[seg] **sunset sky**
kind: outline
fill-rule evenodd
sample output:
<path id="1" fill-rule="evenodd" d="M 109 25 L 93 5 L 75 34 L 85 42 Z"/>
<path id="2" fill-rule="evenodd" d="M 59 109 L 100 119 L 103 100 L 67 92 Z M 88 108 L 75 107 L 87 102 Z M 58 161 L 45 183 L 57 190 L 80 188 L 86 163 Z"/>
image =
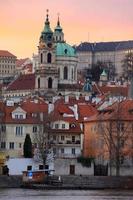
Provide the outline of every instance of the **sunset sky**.
<path id="1" fill-rule="evenodd" d="M 89 41 L 91 42 L 104 41 L 133 40 L 133 0 L 0 0 L 0 50 L 7 50 L 14 54 L 19 58 L 29 57 L 31 58 L 33 53 L 37 53 L 37 48 L 39 40 L 40 34 L 43 28 L 46 14 L 46 9 L 49 9 L 49 15 L 52 30 L 56 26 L 57 18 L 57 13 L 60 13 L 60 17 L 61 25 L 63 29 L 65 36 L 65 40 L 70 44 L 79 44 L 80 42 Z"/>

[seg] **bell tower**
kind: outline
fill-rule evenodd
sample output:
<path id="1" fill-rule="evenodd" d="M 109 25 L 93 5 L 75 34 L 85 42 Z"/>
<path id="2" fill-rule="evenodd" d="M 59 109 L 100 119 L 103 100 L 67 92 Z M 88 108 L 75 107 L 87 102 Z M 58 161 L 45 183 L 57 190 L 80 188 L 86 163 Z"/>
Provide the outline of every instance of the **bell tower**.
<path id="1" fill-rule="evenodd" d="M 41 33 L 40 40 L 39 38 L 38 54 L 39 64 L 35 74 L 36 74 L 36 81 L 35 86 L 36 84 L 36 90 L 37 90 L 42 93 L 45 94 L 45 93 L 56 92 L 56 91 L 58 87 L 58 72 L 56 62 L 56 45 L 54 41 L 53 31 L 52 31 L 50 27 L 49 14 L 47 9 L 47 11 L 46 18 L 43 30 Z"/>

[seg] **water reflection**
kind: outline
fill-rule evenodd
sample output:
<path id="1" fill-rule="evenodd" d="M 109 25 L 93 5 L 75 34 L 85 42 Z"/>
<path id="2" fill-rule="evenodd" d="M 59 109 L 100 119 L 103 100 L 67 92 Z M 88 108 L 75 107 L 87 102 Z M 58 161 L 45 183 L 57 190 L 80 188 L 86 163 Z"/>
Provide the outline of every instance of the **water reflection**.
<path id="1" fill-rule="evenodd" d="M 98 190 L 60 190 L 36 190 L 18 189 L 0 189 L 0 200 L 133 200 L 133 191 L 129 190 L 130 191 L 124 191 L 102 190 L 98 191 Z"/>

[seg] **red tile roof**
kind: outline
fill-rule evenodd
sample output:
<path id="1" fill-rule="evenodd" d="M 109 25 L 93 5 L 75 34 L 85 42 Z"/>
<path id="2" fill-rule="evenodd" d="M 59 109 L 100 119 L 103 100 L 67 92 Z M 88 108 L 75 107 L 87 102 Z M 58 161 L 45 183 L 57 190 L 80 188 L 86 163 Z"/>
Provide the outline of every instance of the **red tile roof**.
<path id="1" fill-rule="evenodd" d="M 85 104 L 78 104 L 79 118 L 79 120 L 83 120 L 85 117 L 89 117 L 97 113 L 96 107 L 95 109 L 91 104 L 87 104 L 83 103 Z"/>
<path id="2" fill-rule="evenodd" d="M 29 99 L 25 101 L 20 103 L 18 106 L 18 104 L 13 106 L 7 106 L 5 105 L 3 110 L 4 110 L 5 113 L 4 120 L 5 123 L 20 124 L 36 124 L 40 123 L 40 117 L 39 113 L 43 113 L 45 118 L 46 115 L 47 117 L 48 109 L 48 105 L 44 102 L 46 101 L 40 100 L 36 101 L 32 101 Z M 17 108 L 19 107 L 22 108 L 26 113 L 26 119 L 12 119 L 11 113 Z M 33 117 L 33 114 L 37 114 L 35 115 Z"/>
<path id="3" fill-rule="evenodd" d="M 26 58 L 22 59 L 17 59 L 16 64 L 17 67 L 21 67 L 29 58 Z"/>
<path id="4" fill-rule="evenodd" d="M 9 85 L 7 88 L 8 91 L 17 90 L 30 90 L 35 89 L 35 74 L 23 74 L 25 75 L 20 75 L 17 79 L 10 84 Z"/>
<path id="5" fill-rule="evenodd" d="M 118 119 L 122 121 L 132 121 L 133 123 L 133 100 L 125 100 L 121 102 L 117 102 L 115 103 L 111 106 L 109 106 L 105 109 L 101 110 L 95 115 L 87 119 L 86 122 L 89 121 L 89 122 L 94 121 L 105 121 L 114 120 L 118 120 Z"/>
<path id="6" fill-rule="evenodd" d="M 113 95 L 121 95 L 127 97 L 128 97 L 128 94 L 129 86 L 125 86 L 121 85 L 122 86 L 115 85 L 107 86 L 109 85 L 104 86 L 94 85 L 93 87 L 93 91 L 98 93 L 99 95 L 99 93 L 104 94 L 108 94 L 106 93 Z"/>
<path id="7" fill-rule="evenodd" d="M 8 51 L 6 50 L 0 50 L 0 57 L 4 57 L 2 56 L 7 57 L 12 57 L 16 58 L 17 57 Z"/>

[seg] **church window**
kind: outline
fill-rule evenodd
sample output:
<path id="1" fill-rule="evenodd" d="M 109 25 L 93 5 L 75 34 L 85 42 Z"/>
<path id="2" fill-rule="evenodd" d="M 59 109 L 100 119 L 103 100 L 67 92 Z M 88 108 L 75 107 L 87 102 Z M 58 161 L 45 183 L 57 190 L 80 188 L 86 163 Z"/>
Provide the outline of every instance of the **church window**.
<path id="1" fill-rule="evenodd" d="M 66 67 L 64 67 L 64 79 L 67 80 L 68 78 L 68 68 Z"/>
<path id="2" fill-rule="evenodd" d="M 64 50 L 65 54 L 67 54 L 67 49 Z"/>
<path id="3" fill-rule="evenodd" d="M 40 88 L 40 78 L 38 78 L 38 88 Z"/>
<path id="4" fill-rule="evenodd" d="M 58 68 L 58 74 L 60 78 L 60 68 Z"/>
<path id="5" fill-rule="evenodd" d="M 47 56 L 47 63 L 51 63 L 52 57 L 51 53 L 48 53 Z"/>
<path id="6" fill-rule="evenodd" d="M 41 55 L 41 65 L 43 62 L 43 54 L 41 53 L 40 57 Z"/>
<path id="7" fill-rule="evenodd" d="M 74 78 L 74 73 L 72 68 L 72 74 L 71 75 L 73 81 Z"/>
<path id="8" fill-rule="evenodd" d="M 52 82 L 53 82 L 51 77 L 49 77 L 48 82 L 48 88 L 51 89 L 52 87 Z"/>

